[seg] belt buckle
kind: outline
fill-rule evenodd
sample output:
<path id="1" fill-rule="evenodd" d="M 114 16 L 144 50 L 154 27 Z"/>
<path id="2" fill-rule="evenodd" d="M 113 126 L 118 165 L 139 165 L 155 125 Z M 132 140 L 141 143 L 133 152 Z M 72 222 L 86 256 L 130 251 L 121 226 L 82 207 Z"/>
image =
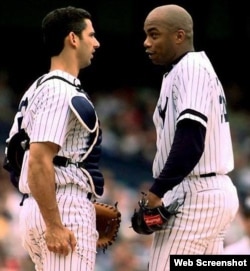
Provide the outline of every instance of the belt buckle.
<path id="1" fill-rule="evenodd" d="M 81 168 L 85 167 L 84 166 L 84 162 L 83 161 L 79 161 L 74 163 L 76 167 Z"/>
<path id="2" fill-rule="evenodd" d="M 69 164 L 73 163 L 71 161 L 71 158 L 67 158 L 65 162 L 65 166 L 66 168 Z"/>

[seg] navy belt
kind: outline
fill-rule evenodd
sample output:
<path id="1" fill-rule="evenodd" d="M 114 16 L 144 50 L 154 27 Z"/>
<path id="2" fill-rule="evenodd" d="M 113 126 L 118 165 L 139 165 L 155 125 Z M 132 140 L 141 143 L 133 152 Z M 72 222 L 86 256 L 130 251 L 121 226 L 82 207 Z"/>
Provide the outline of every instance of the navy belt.
<path id="1" fill-rule="evenodd" d="M 201 173 L 200 177 L 209 177 L 216 176 L 216 173 L 214 172 L 210 172 L 212 173 L 202 174 Z"/>

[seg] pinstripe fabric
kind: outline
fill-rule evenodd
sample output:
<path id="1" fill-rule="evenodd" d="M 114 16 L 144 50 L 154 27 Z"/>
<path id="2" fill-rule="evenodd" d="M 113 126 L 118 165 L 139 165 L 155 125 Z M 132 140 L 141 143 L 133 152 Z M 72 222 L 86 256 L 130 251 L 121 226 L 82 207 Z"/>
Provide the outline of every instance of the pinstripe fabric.
<path id="1" fill-rule="evenodd" d="M 170 151 L 174 136 L 176 124 L 183 119 L 192 119 L 197 121 L 206 127 L 207 131 L 206 133 L 205 150 L 199 162 L 191 173 L 191 175 L 198 175 L 210 172 L 215 172 L 221 174 L 225 174 L 229 172 L 233 169 L 233 156 L 232 147 L 229 124 L 227 120 L 226 109 L 226 99 L 221 84 L 216 75 L 209 60 L 204 52 L 190 52 L 180 60 L 168 74 L 164 75 L 159 99 L 153 117 L 157 133 L 157 151 L 153 165 L 153 174 L 156 179 L 163 168 Z M 165 118 L 162 117 L 162 113 L 165 108 Z"/>
<path id="2" fill-rule="evenodd" d="M 164 204 L 168 205 L 172 200 L 177 198 L 179 202 L 183 203 L 179 210 L 180 212 L 177 216 L 172 218 L 169 223 L 168 228 L 164 231 L 155 232 L 154 234 L 150 258 L 149 271 L 169 271 L 169 255 L 198 254 L 223 254 L 223 240 L 227 229 L 234 218 L 238 208 L 238 200 L 236 190 L 228 176 L 224 175 L 219 175 L 207 178 L 188 177 L 171 191 L 166 193 L 163 200 Z"/>
<path id="3" fill-rule="evenodd" d="M 149 271 L 169 271 L 169 254 L 217 254 L 222 253 L 225 232 L 235 216 L 238 208 L 238 199 L 236 190 L 231 180 L 226 174 L 234 168 L 230 129 L 226 109 L 226 101 L 223 89 L 209 60 L 204 52 L 190 52 L 181 59 L 163 79 L 159 99 L 153 117 L 157 135 L 157 150 L 153 165 L 153 175 L 156 179 L 164 167 L 172 145 L 177 123 L 184 119 L 190 119 L 200 122 L 206 129 L 205 148 L 202 157 L 190 174 L 179 184 L 165 194 L 163 201 L 165 205 L 170 204 L 173 199 L 177 199 L 182 204 L 179 214 L 171 219 L 167 229 L 154 233 L 150 257 Z M 198 176 L 215 171 L 216 176 L 203 178 Z"/>
<path id="4" fill-rule="evenodd" d="M 36 265 L 36 271 L 90 271 L 94 270 L 95 259 L 96 255 L 96 242 L 98 235 L 95 222 L 95 211 L 93 205 L 87 198 L 87 194 L 91 189 L 86 176 L 81 169 L 72 164 L 66 167 L 55 167 L 56 182 L 57 186 L 57 199 L 62 220 L 65 226 L 73 231 L 77 240 L 77 244 L 76 251 L 65 257 L 48 251 L 44 238 L 44 234 L 45 226 L 37 205 L 34 199 L 30 197 L 26 200 L 20 214 L 20 223 L 23 239 L 23 244 L 29 253 Z M 30 142 L 41 142 L 48 141 L 53 142 L 61 146 L 58 155 L 71 158 L 73 162 L 80 161 L 88 149 L 89 133 L 79 121 L 70 108 L 69 103 L 70 98 L 74 95 L 79 94 L 76 85 L 80 85 L 80 81 L 76 78 L 65 72 L 57 70 L 47 74 L 43 77 L 42 82 L 48 78 L 55 75 L 62 77 L 69 81 L 74 85 L 69 84 L 63 80 L 55 79 L 48 80 L 38 87 L 36 82 L 32 85 L 24 95 L 20 103 L 19 110 L 13 124 L 10 134 L 17 132 L 17 123 L 18 117 L 23 117 L 22 122 L 22 128 L 24 128 L 30 137 Z M 29 151 L 25 151 L 19 187 L 21 192 L 30 194 L 30 192 L 27 181 L 27 175 Z"/>
<path id="5" fill-rule="evenodd" d="M 20 104 L 25 104 L 21 110 L 21 111 L 24 116 L 22 122 L 22 127 L 26 130 L 30 137 L 30 142 L 36 142 L 51 141 L 61 146 L 61 150 L 59 151 L 58 155 L 72 158 L 72 162 L 80 161 L 86 152 L 88 145 L 89 132 L 84 128 L 70 109 L 69 104 L 70 97 L 79 93 L 74 86 L 72 86 L 59 79 L 53 79 L 47 81 L 36 89 L 36 82 L 33 84 L 24 96 Z M 77 169 L 75 166 L 71 165 L 67 167 L 55 167 L 56 173 L 56 183 L 61 185 L 71 183 L 77 184 L 85 190 L 89 189 L 86 176 L 82 173 L 81 169 Z M 25 153 L 20 181 L 20 191 L 24 193 L 30 193 L 29 189 L 27 185 L 27 168 L 26 164 L 28 160 L 29 151 Z M 79 85 L 80 81 L 76 78 L 64 72 L 58 70 L 49 73 L 44 77 L 42 81 L 54 75 L 61 76 L 74 84 Z M 15 120 L 13 130 L 16 129 L 17 122 Z"/>
<path id="6" fill-rule="evenodd" d="M 45 226 L 37 205 L 34 199 L 30 197 L 24 201 L 24 204 L 21 209 L 20 220 L 20 226 L 22 233 L 23 246 L 29 253 L 36 266 L 36 271 L 53 271 L 57 270 L 64 271 L 93 271 L 96 257 L 96 242 L 98 235 L 95 225 L 96 221 L 94 207 L 92 203 L 87 199 L 86 192 L 74 185 L 69 185 L 57 189 L 57 198 L 63 224 L 75 233 L 77 240 L 77 244 L 75 252 L 71 253 L 65 257 L 49 251 L 45 242 L 44 237 Z"/>

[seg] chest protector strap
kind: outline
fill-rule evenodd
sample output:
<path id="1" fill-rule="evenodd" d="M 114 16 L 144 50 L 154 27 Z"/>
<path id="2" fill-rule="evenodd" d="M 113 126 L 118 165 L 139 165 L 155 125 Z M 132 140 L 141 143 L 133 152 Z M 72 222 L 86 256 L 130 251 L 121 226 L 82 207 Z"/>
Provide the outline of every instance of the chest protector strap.
<path id="1" fill-rule="evenodd" d="M 71 109 L 84 128 L 90 133 L 88 144 L 89 147 L 88 150 L 80 161 L 76 164 L 85 174 L 88 178 L 93 192 L 97 198 L 101 197 L 103 193 L 104 179 L 102 174 L 99 168 L 99 163 L 101 152 L 102 132 L 99 126 L 99 123 L 96 112 L 91 102 L 87 98 L 84 94 L 79 94 L 79 95 L 71 97 L 69 104 Z"/>

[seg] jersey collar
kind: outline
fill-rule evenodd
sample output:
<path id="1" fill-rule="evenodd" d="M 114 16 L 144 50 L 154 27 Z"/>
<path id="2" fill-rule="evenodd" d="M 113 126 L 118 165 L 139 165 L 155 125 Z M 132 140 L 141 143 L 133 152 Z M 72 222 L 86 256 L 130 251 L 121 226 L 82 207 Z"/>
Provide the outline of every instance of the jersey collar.
<path id="1" fill-rule="evenodd" d="M 177 58 L 170 64 L 168 65 L 166 69 L 165 76 L 169 73 L 176 64 L 188 53 L 192 51 L 188 51 L 186 52 Z"/>

